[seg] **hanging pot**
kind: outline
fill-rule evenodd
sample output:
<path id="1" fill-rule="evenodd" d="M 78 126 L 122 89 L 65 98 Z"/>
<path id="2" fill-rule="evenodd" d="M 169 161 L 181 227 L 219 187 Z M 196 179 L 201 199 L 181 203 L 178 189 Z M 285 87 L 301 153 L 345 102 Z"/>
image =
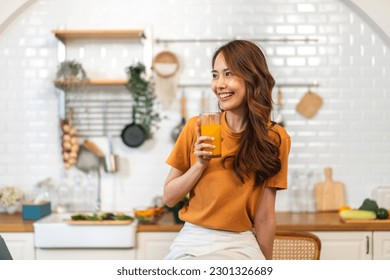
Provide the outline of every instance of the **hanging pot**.
<path id="1" fill-rule="evenodd" d="M 121 133 L 121 138 L 124 144 L 130 147 L 135 148 L 133 147 L 138 147 L 143 144 L 143 143 L 146 139 L 146 132 L 143 126 L 136 123 L 135 120 L 135 107 L 133 107 L 132 115 L 133 121 L 133 122 L 125 126 Z"/>

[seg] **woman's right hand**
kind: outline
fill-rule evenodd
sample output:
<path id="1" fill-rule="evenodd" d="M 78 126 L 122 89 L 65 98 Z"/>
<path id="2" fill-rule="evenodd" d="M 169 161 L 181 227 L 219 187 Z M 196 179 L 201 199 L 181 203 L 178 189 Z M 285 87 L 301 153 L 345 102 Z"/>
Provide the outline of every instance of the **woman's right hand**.
<path id="1" fill-rule="evenodd" d="M 211 150 L 212 150 L 216 147 L 213 145 L 206 142 L 210 142 L 214 140 L 213 137 L 207 136 L 201 136 L 201 121 L 200 117 L 197 121 L 196 131 L 197 137 L 197 139 L 194 146 L 194 154 L 198 159 L 200 164 L 207 164 L 210 162 L 212 153 Z"/>

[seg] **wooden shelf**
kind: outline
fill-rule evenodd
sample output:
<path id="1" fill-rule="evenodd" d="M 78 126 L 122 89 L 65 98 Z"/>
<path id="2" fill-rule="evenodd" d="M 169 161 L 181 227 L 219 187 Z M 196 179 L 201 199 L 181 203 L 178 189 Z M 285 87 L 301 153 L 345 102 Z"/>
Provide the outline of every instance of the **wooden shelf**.
<path id="1" fill-rule="evenodd" d="M 111 79 L 113 80 L 93 79 L 92 80 L 88 80 L 84 82 L 67 81 L 53 80 L 53 84 L 60 85 L 60 84 L 65 85 L 77 85 L 81 84 L 88 85 L 126 85 L 128 81 L 129 80 Z"/>
<path id="2" fill-rule="evenodd" d="M 145 38 L 144 30 L 138 29 L 124 29 L 122 30 L 54 30 L 52 31 L 57 38 L 63 42 L 69 39 L 86 39 L 90 38 L 99 39 L 132 39 Z"/>

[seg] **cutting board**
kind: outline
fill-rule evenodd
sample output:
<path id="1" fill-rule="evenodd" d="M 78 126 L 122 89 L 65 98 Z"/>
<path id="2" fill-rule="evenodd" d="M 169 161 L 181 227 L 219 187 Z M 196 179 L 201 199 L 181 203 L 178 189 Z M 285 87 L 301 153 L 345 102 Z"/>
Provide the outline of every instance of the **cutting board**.
<path id="1" fill-rule="evenodd" d="M 314 188 L 315 192 L 316 206 L 316 211 L 337 211 L 341 206 L 345 205 L 345 188 L 343 183 L 335 181 L 333 181 L 332 176 L 332 169 L 329 167 L 324 169 L 325 181 L 315 184 Z"/>
<path id="2" fill-rule="evenodd" d="M 66 221 L 66 222 L 71 225 L 123 225 L 130 224 L 134 221 L 132 220 L 72 220 L 70 219 Z"/>
<path id="3" fill-rule="evenodd" d="M 368 220 L 348 219 L 344 219 L 340 218 L 340 219 L 343 223 L 356 224 L 389 224 L 390 226 L 390 218 L 386 219 L 382 219 Z"/>
<path id="4" fill-rule="evenodd" d="M 306 92 L 300 101 L 296 106 L 296 110 L 303 116 L 307 118 L 311 118 L 315 115 L 322 105 L 323 104 L 323 100 L 319 95 L 314 92 L 310 91 Z"/>

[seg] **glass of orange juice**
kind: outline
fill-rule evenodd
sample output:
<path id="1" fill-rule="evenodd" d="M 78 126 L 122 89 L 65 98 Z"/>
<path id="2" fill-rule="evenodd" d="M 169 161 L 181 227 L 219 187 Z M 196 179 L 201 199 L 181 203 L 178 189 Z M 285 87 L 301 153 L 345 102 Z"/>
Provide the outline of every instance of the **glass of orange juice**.
<path id="1" fill-rule="evenodd" d="M 209 136 L 214 138 L 214 140 L 213 141 L 209 141 L 210 144 L 215 146 L 215 148 L 209 150 L 213 153 L 210 157 L 214 158 L 218 158 L 221 157 L 221 126 L 220 119 L 221 113 L 219 112 L 205 112 L 207 113 L 202 113 L 200 114 L 201 122 L 201 136 Z"/>

